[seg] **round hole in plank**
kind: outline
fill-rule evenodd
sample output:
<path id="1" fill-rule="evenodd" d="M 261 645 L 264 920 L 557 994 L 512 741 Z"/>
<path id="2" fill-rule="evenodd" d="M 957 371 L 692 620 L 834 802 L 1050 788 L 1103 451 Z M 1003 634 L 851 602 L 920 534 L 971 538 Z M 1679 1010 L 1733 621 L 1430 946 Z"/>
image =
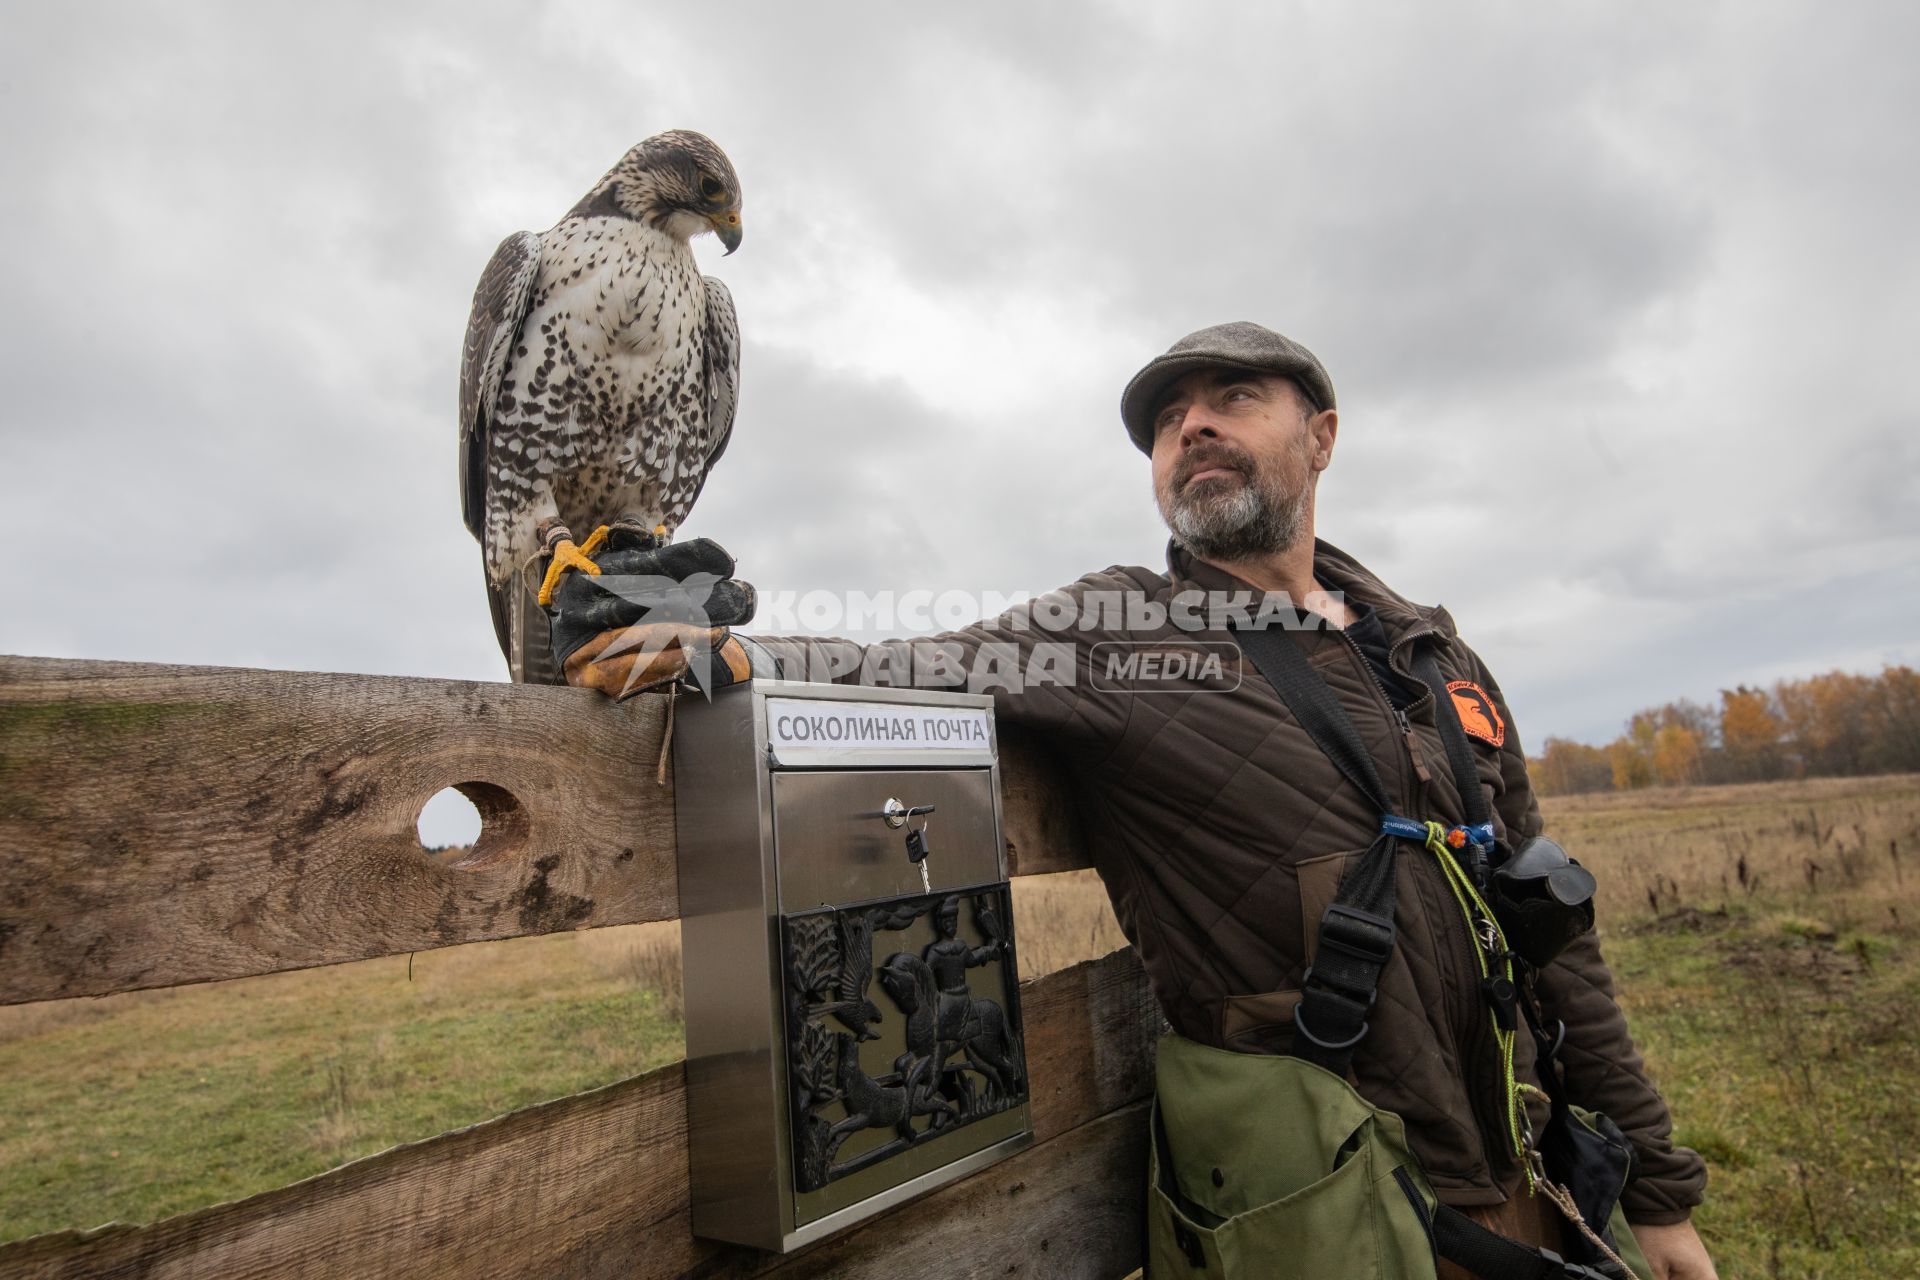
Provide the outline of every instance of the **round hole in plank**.
<path id="1" fill-rule="evenodd" d="M 467 871 L 482 870 L 518 855 L 526 846 L 530 826 L 524 809 L 510 791 L 491 783 L 468 780 L 442 790 L 425 803 L 417 821 L 417 833 L 423 850 L 431 857 L 452 869 Z"/>

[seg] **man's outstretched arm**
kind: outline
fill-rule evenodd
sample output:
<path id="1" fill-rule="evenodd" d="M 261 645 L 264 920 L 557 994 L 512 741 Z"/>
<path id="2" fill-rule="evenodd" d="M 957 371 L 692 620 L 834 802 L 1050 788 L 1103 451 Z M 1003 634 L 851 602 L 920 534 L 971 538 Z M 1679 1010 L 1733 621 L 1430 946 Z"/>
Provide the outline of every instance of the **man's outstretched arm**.
<path id="1" fill-rule="evenodd" d="M 600 575 L 570 577 L 556 600 L 555 649 L 569 682 L 622 698 L 684 681 L 711 689 L 749 677 L 972 692 L 993 695 L 1000 718 L 1069 742 L 1110 742 L 1124 724 L 1125 699 L 1092 693 L 1090 648 L 1112 629 L 1113 602 L 1124 592 L 1139 593 L 1142 585 L 1117 572 L 1098 573 L 1000 615 L 944 634 L 863 644 L 845 638 L 744 635 L 736 630 L 752 616 L 753 588 L 733 579 L 734 560 L 709 540 L 652 550 L 602 555 Z"/>

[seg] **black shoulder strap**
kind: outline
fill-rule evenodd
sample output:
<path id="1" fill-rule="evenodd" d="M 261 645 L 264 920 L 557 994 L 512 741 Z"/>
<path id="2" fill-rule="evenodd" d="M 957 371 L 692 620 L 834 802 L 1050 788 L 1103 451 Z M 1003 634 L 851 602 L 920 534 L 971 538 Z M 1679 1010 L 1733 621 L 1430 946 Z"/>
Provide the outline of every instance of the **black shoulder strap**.
<path id="1" fill-rule="evenodd" d="M 1434 715 L 1456 785 L 1461 797 L 1465 821 L 1472 826 L 1491 825 L 1491 812 L 1458 711 L 1431 646 L 1423 645 L 1418 648 L 1412 664 L 1415 672 L 1432 692 L 1435 700 Z"/>
<path id="2" fill-rule="evenodd" d="M 1311 665 L 1290 633 L 1273 629 L 1235 631 L 1236 638 L 1323 753 L 1383 815 L 1393 810 L 1374 762 L 1336 695 Z"/>
<path id="3" fill-rule="evenodd" d="M 1295 1013 L 1294 1055 L 1344 1077 L 1368 1026 L 1367 1017 L 1376 998 L 1380 975 L 1395 946 L 1396 887 L 1393 837 L 1382 834 L 1344 872 L 1335 899 L 1321 919 L 1314 959 L 1302 982 L 1302 999 Z M 1295 718 L 1344 777 L 1364 795 L 1383 818 L 1393 813 L 1377 767 L 1334 692 L 1311 666 L 1294 637 L 1282 630 L 1248 630 L 1234 632 L 1244 650 L 1278 693 Z"/>

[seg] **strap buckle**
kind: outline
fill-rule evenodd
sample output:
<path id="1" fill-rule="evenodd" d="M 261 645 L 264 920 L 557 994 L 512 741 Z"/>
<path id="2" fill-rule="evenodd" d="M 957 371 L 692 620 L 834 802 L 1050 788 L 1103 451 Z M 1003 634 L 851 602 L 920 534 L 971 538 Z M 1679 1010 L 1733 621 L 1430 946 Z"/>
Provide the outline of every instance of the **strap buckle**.
<path id="1" fill-rule="evenodd" d="M 1391 919 L 1335 901 L 1322 916 L 1315 959 L 1302 978 L 1302 1002 L 1296 1007 L 1293 1020 L 1296 1034 L 1331 1055 L 1356 1047 L 1370 1029 L 1365 1017 L 1376 1002 L 1380 972 L 1392 954 L 1398 934 Z M 1310 1010 L 1325 1025 L 1329 1020 L 1340 1030 L 1323 1035 L 1312 1029 L 1306 1016 Z"/>
<path id="2" fill-rule="evenodd" d="M 1370 1007 L 1377 987 L 1377 971 L 1386 964 L 1396 946 L 1397 930 L 1392 919 L 1336 902 L 1328 907 L 1321 920 L 1315 964 L 1308 969 L 1304 985 L 1311 982 L 1317 970 L 1326 967 L 1335 971 L 1332 977 L 1322 976 L 1323 983 L 1348 994 L 1366 997 Z M 1371 980 L 1362 985 L 1343 980 L 1349 977 L 1362 977 L 1344 963 L 1328 964 L 1329 959 L 1355 962 L 1372 968 Z"/>
<path id="3" fill-rule="evenodd" d="M 1370 1029 L 1370 1023 L 1363 1017 L 1357 1018 L 1357 1029 L 1345 1039 L 1331 1040 L 1323 1038 L 1312 1030 L 1304 1016 L 1310 1004 L 1305 998 L 1294 1010 L 1293 1023 L 1295 1034 L 1302 1037 L 1321 1050 L 1337 1054 L 1353 1048 L 1363 1040 Z M 1329 999 L 1341 999 L 1329 992 L 1322 995 Z M 1368 1005 L 1363 1007 L 1362 1012 L 1371 1007 L 1371 998 Z"/>

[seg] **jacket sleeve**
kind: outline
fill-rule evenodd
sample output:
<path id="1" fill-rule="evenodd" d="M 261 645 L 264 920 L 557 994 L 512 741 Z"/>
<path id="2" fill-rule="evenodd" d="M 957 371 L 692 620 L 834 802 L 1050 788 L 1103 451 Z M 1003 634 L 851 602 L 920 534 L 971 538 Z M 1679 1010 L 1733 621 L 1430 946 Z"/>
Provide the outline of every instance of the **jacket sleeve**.
<path id="1" fill-rule="evenodd" d="M 1538 975 L 1537 988 L 1545 1015 L 1565 1021 L 1567 1033 L 1560 1057 L 1571 1102 L 1610 1116 L 1637 1150 L 1638 1167 L 1621 1200 L 1628 1219 L 1641 1224 L 1662 1225 L 1684 1221 L 1703 1197 L 1706 1180 L 1705 1162 L 1695 1151 L 1672 1144 L 1672 1120 L 1666 1103 L 1649 1079 L 1615 995 L 1614 981 L 1604 960 L 1596 931 L 1588 932 Z M 1503 695 L 1477 655 L 1473 660 L 1479 682 L 1498 702 L 1510 730 L 1501 749 L 1502 792 L 1495 801 L 1514 844 L 1544 830 L 1540 809 L 1528 777 L 1526 759 Z"/>
<path id="2" fill-rule="evenodd" d="M 986 621 L 931 637 L 889 640 L 865 645 L 842 638 L 748 636 L 774 662 L 777 679 L 961 691 L 993 695 L 997 719 L 1045 734 L 1056 743 L 1084 749 L 1111 746 L 1124 729 L 1129 699 L 1091 695 L 1092 647 L 1120 627 L 1112 612 L 1128 592 L 1138 597 L 1142 587 L 1116 571 L 1094 574 Z"/>

